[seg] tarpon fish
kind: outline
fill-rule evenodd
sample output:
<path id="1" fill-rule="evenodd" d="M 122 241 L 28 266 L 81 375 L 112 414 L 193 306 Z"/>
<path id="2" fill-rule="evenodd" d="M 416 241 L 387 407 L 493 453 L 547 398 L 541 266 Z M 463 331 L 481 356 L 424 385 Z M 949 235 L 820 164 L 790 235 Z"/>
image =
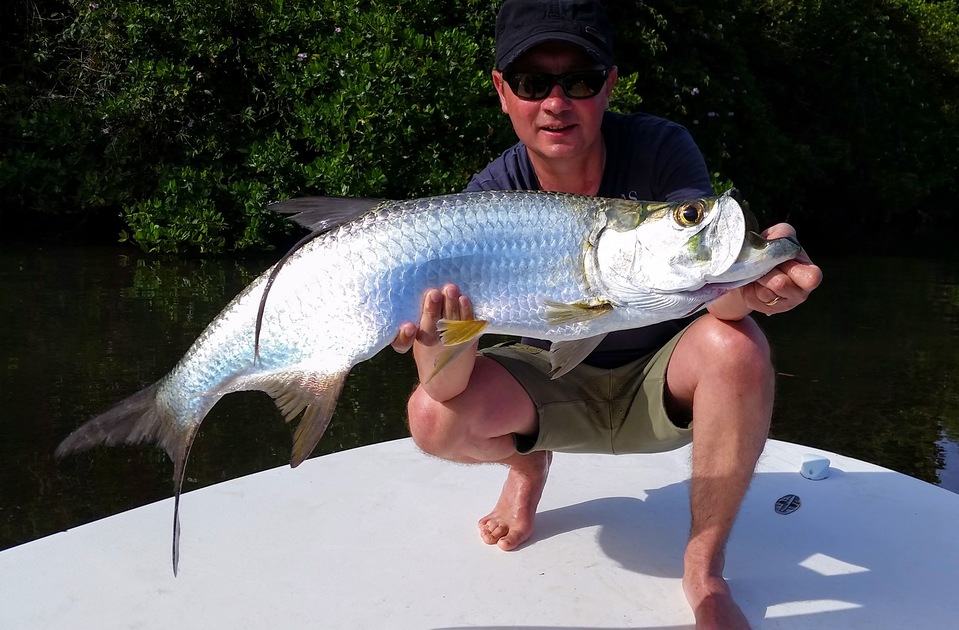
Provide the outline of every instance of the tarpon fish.
<path id="1" fill-rule="evenodd" d="M 302 414 L 294 435 L 291 463 L 295 467 L 307 458 L 325 432 L 350 369 L 390 345 L 402 323 L 418 321 L 424 291 L 453 282 L 473 301 L 475 321 L 441 321 L 442 341 L 450 355 L 484 333 L 535 337 L 553 342 L 550 356 L 556 378 L 578 364 L 609 332 L 647 325 L 692 314 L 733 288 L 752 282 L 801 251 L 792 239 L 765 240 L 746 228 L 746 218 L 734 190 L 719 196 L 676 203 L 656 203 L 552 193 L 508 191 L 457 194 L 405 201 L 387 201 L 304 198 L 276 204 L 276 209 L 315 231 L 277 264 L 252 282 L 214 319 L 168 375 L 76 429 L 57 449 L 57 457 L 101 444 L 156 442 L 174 460 L 174 510 L 173 571 L 178 566 L 179 498 L 190 448 L 202 420 L 223 395 L 242 390 L 261 390 L 271 395 L 288 422 Z"/>

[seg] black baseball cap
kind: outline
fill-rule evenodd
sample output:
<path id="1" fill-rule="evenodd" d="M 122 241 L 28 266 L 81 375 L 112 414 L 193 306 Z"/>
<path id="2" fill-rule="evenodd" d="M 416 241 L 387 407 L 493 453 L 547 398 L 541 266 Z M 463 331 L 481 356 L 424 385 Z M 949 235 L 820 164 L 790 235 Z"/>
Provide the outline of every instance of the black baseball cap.
<path id="1" fill-rule="evenodd" d="M 612 45 L 613 41 L 612 30 L 603 5 L 595 0 L 505 0 L 498 13 L 495 32 L 496 46 L 496 69 L 504 70 L 532 47 L 547 41 L 564 41 L 578 46 L 606 68 L 613 65 Z"/>

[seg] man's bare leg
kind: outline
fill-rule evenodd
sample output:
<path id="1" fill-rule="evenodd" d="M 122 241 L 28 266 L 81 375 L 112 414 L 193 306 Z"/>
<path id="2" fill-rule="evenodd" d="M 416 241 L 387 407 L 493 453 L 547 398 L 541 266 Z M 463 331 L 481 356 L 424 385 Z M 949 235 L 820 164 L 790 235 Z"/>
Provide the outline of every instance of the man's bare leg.
<path id="1" fill-rule="evenodd" d="M 468 320 L 473 318 L 471 303 L 452 284 L 426 294 L 414 353 L 421 382 L 411 397 L 408 407 L 411 435 L 423 451 L 445 459 L 467 463 L 500 463 L 509 466 L 509 471 L 499 499 L 492 512 L 479 520 L 480 537 L 488 544 L 495 544 L 504 550 L 514 549 L 530 537 L 536 512 L 547 478 L 551 457 L 549 453 L 518 454 L 515 449 L 513 434 L 533 434 L 537 429 L 537 415 L 532 403 L 522 386 L 501 366 L 491 359 L 476 356 L 475 348 L 469 348 L 437 374 L 432 374 L 433 367 L 444 350 L 435 332 L 436 321 L 443 318 Z"/>
<path id="2" fill-rule="evenodd" d="M 545 486 L 552 457 L 551 452 L 536 452 L 525 455 L 516 454 L 503 462 L 511 467 L 498 501 L 492 512 L 481 519 L 478 524 L 482 540 L 491 545 L 496 544 L 500 549 L 508 551 L 516 548 L 528 539 L 532 533 L 535 514 Z"/>
<path id="3" fill-rule="evenodd" d="M 724 322 L 708 314 L 696 322 L 682 338 L 671 359 L 667 376 L 671 412 L 695 416 L 693 436 L 693 477 L 691 487 L 692 530 L 684 559 L 684 589 L 700 628 L 749 628 L 722 575 L 725 545 L 767 435 L 772 406 L 773 379 L 767 342 L 752 319 Z M 548 454 L 518 455 L 511 435 L 536 432 L 536 411 L 522 387 L 496 361 L 466 351 L 438 375 L 416 388 L 409 404 L 411 434 L 424 451 L 446 459 L 464 462 L 499 462 L 511 467 L 499 500 L 492 513 L 479 522 L 483 541 L 511 550 L 530 537 L 536 510 L 546 480 L 550 461 Z M 426 297 L 420 330 L 435 330 L 436 318 L 471 319 L 469 304 L 450 285 L 441 292 L 430 292 Z M 424 335 L 415 350 L 421 379 L 430 374 L 437 349 L 436 340 Z"/>
<path id="4" fill-rule="evenodd" d="M 724 549 L 767 437 L 772 408 L 774 380 L 766 339 L 751 318 L 727 323 L 707 315 L 693 324 L 677 346 L 669 365 L 667 381 L 670 394 L 678 407 L 692 410 L 693 434 L 692 476 L 690 493 L 691 533 L 684 557 L 684 590 L 696 617 L 697 628 L 721 628 L 725 630 L 750 627 L 722 575 L 725 560 Z"/>
<path id="5" fill-rule="evenodd" d="M 506 480 L 494 510 L 478 522 L 481 539 L 488 544 L 495 544 L 505 551 L 514 549 L 530 538 L 537 508 L 548 476 L 551 453 L 537 452 L 524 455 L 516 452 L 512 434 L 535 432 L 535 411 L 525 392 L 505 369 L 491 359 L 478 356 L 471 380 L 486 385 L 472 385 L 458 396 L 439 404 L 428 396 L 421 385 L 414 391 L 409 404 L 410 433 L 421 449 L 428 453 L 448 460 L 466 463 L 500 463 L 509 467 Z"/>

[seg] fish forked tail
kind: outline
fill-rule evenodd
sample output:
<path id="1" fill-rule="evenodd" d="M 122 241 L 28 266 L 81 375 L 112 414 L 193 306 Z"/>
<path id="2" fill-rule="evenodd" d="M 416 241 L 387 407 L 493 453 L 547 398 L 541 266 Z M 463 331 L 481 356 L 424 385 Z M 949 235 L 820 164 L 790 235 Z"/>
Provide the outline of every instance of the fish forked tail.
<path id="1" fill-rule="evenodd" d="M 154 442 L 163 448 L 174 463 L 174 513 L 172 555 L 174 576 L 177 572 L 179 555 L 179 500 L 183 482 L 186 463 L 199 423 L 176 423 L 171 415 L 164 412 L 157 403 L 157 392 L 162 382 L 157 382 L 120 402 L 102 414 L 82 425 L 61 442 L 54 453 L 58 459 L 70 454 L 83 451 L 99 445 L 137 444 L 143 442 Z"/>
<path id="2" fill-rule="evenodd" d="M 272 396 L 288 423 L 302 414 L 295 430 L 291 464 L 295 468 L 310 455 L 328 426 L 349 370 L 345 369 L 330 374 L 297 372 L 281 374 L 256 375 L 244 370 L 225 380 L 215 391 L 205 394 L 203 403 L 192 419 L 177 418 L 158 404 L 157 393 L 163 381 L 154 384 L 129 397 L 75 430 L 56 449 L 55 456 L 59 458 L 97 446 L 154 442 L 163 448 L 174 463 L 174 508 L 172 557 L 174 576 L 178 570 L 180 526 L 179 521 L 179 501 L 189 452 L 201 422 L 213 405 L 226 393 L 244 390 L 261 390 Z"/>

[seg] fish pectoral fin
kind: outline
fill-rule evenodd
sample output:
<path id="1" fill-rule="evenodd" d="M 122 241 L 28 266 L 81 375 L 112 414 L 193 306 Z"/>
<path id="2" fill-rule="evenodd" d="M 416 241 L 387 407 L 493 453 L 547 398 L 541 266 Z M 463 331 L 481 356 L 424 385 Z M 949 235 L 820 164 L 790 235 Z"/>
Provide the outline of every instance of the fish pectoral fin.
<path id="1" fill-rule="evenodd" d="M 628 307 L 642 309 L 647 311 L 666 310 L 672 311 L 682 308 L 687 308 L 692 309 L 688 312 L 694 312 L 701 307 L 701 303 L 692 301 L 690 294 L 686 292 L 666 293 L 659 293 L 652 292 L 639 295 L 630 296 L 628 300 Z"/>
<path id="2" fill-rule="evenodd" d="M 551 379 L 560 378 L 582 362 L 605 338 L 605 334 L 578 340 L 552 343 L 549 353 L 551 368 Z"/>
<path id="3" fill-rule="evenodd" d="M 467 343 L 481 336 L 488 326 L 488 321 L 482 320 L 454 320 L 440 319 L 437 323 L 437 330 L 441 332 L 441 343 L 445 346 L 454 346 Z"/>
<path id="4" fill-rule="evenodd" d="M 306 459 L 314 449 L 327 428 L 349 372 L 348 368 L 337 373 L 301 373 L 290 379 L 275 379 L 267 383 L 262 383 L 257 387 L 271 395 L 288 423 L 303 412 L 295 431 L 291 459 L 291 466 L 296 467 Z"/>
<path id="5" fill-rule="evenodd" d="M 588 322 L 604 315 L 613 309 L 613 305 L 605 301 L 599 301 L 594 304 L 579 303 L 567 304 L 550 301 L 546 301 L 546 319 L 548 324 L 552 326 Z"/>

